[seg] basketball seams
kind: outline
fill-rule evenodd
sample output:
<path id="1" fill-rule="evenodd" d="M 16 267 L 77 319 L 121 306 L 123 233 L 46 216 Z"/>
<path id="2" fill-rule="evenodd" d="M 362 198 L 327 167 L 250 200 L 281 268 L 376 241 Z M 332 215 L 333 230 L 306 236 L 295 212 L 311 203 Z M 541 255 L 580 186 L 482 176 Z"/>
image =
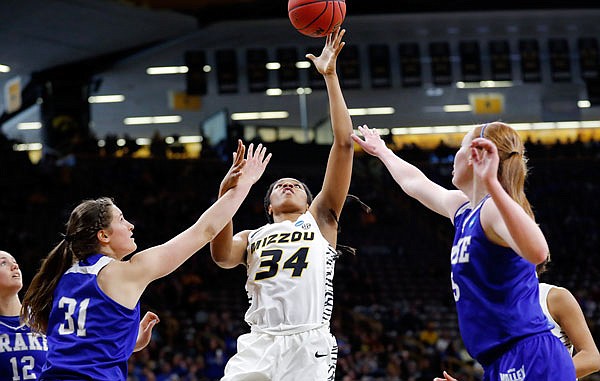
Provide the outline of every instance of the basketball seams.
<path id="1" fill-rule="evenodd" d="M 297 31 L 303 34 L 313 37 L 323 37 L 330 33 L 336 27 L 341 25 L 346 15 L 345 0 L 288 0 L 288 13 L 290 20 Z"/>
<path id="2" fill-rule="evenodd" d="M 321 18 L 326 11 L 327 11 L 329 0 L 325 0 L 327 1 L 319 1 L 311 3 L 310 4 L 320 3 L 324 2 L 325 6 L 322 11 L 307 24 L 299 28 L 296 30 L 301 31 L 309 27 Z"/>

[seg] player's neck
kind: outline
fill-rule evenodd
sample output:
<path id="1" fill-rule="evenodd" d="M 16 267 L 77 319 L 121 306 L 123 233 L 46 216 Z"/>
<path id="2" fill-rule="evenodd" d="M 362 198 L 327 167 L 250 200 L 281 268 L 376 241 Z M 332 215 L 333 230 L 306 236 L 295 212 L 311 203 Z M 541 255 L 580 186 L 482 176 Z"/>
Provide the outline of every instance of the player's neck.
<path id="1" fill-rule="evenodd" d="M 21 308 L 21 303 L 18 295 L 12 295 L 10 296 L 6 296 L 0 297 L 0 316 L 19 316 Z"/>
<path id="2" fill-rule="evenodd" d="M 471 191 L 468 195 L 470 201 L 472 206 L 479 204 L 480 201 L 489 193 L 487 189 L 483 183 L 479 181 L 474 181 L 472 185 Z"/>
<path id="3" fill-rule="evenodd" d="M 292 212 L 288 213 L 280 213 L 276 215 L 272 216 L 275 223 L 286 221 L 295 221 L 304 213 L 298 212 Z"/>

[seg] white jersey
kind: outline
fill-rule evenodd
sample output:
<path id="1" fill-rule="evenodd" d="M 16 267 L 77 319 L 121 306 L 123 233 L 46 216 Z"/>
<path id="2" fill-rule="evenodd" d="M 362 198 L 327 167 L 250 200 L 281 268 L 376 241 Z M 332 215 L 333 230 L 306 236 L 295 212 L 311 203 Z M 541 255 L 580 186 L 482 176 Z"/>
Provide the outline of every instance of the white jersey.
<path id="1" fill-rule="evenodd" d="M 261 332 L 276 335 L 298 333 L 329 325 L 333 306 L 333 285 L 334 267 L 337 254 L 335 250 L 323 236 L 311 212 L 307 212 L 294 221 L 285 221 L 266 225 L 249 233 L 247 251 L 247 275 L 246 289 L 249 298 L 250 306 L 245 315 L 245 320 L 250 326 L 253 332 Z"/>
<path id="2" fill-rule="evenodd" d="M 569 338 L 559 325 L 555 322 L 550 313 L 548 309 L 547 298 L 548 294 L 552 288 L 559 288 L 556 286 L 544 283 L 539 283 L 539 298 L 542 309 L 547 318 L 554 327 L 551 331 L 554 335 L 560 339 L 562 343 L 566 346 L 569 351 L 572 356 L 573 354 L 573 346 Z"/>

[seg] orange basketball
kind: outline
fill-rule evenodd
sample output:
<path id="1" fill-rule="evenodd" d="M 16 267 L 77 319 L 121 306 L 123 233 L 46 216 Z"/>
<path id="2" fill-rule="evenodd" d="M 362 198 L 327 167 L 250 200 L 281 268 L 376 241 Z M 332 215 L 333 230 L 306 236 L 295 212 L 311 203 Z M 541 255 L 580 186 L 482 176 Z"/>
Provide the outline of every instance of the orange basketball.
<path id="1" fill-rule="evenodd" d="M 331 33 L 333 29 L 341 25 L 346 15 L 346 5 L 345 0 L 288 0 L 288 15 L 291 22 L 297 31 L 305 35 L 312 37 L 323 37 Z"/>

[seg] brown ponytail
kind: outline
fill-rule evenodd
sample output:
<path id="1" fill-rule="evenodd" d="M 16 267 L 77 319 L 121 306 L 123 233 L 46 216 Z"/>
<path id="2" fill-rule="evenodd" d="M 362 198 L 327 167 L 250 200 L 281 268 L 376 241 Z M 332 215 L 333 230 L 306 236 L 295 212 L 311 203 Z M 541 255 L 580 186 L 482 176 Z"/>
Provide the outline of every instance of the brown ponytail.
<path id="1" fill-rule="evenodd" d="M 530 204 L 525 194 L 525 182 L 528 172 L 527 162 L 528 160 L 525 156 L 525 150 L 524 145 L 520 137 L 516 131 L 505 123 L 499 122 L 494 122 L 486 125 L 483 132 L 483 137 L 492 141 L 497 146 L 499 158 L 498 179 L 505 191 L 534 219 L 534 215 Z M 474 130 L 474 136 L 480 136 L 482 127 L 480 127 Z"/>

